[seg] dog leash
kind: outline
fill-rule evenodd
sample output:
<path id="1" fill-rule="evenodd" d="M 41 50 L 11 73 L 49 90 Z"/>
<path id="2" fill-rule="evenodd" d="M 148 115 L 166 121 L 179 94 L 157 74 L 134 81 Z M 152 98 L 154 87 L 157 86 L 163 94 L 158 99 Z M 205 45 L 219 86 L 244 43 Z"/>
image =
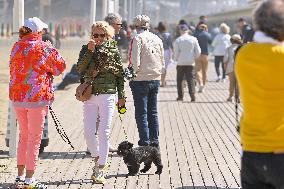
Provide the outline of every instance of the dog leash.
<path id="1" fill-rule="evenodd" d="M 71 142 L 68 137 L 60 123 L 56 115 L 55 114 L 55 113 L 51 107 L 50 105 L 49 107 L 49 111 L 50 109 L 51 116 L 55 124 L 56 129 L 58 133 L 61 137 L 63 141 L 69 144 L 74 151 L 74 147 L 71 143 Z"/>
<path id="2" fill-rule="evenodd" d="M 123 123 L 122 115 L 126 113 L 126 109 L 127 110 L 125 106 L 119 107 L 117 105 L 119 117 L 121 124 L 124 134 L 125 139 L 127 142 L 128 138 L 127 133 L 126 134 L 126 129 Z"/>
<path id="3" fill-rule="evenodd" d="M 235 89 L 235 113 L 236 125 L 236 129 L 238 133 L 240 133 L 240 129 L 239 116 L 238 112 L 239 106 L 239 100 L 238 95 L 239 97 L 238 90 L 237 82 L 236 80 Z"/>

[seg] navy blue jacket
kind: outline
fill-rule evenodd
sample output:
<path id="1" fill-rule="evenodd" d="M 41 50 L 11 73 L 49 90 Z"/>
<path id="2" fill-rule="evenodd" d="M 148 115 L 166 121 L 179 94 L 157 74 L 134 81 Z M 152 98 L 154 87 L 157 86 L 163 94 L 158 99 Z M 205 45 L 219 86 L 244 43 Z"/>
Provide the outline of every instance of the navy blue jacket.
<path id="1" fill-rule="evenodd" d="M 209 43 L 210 45 L 212 41 L 210 33 L 207 32 L 203 30 L 196 30 L 196 33 L 195 31 L 194 35 L 197 39 L 200 47 L 201 49 L 201 54 L 204 55 L 208 55 L 209 53 Z"/>

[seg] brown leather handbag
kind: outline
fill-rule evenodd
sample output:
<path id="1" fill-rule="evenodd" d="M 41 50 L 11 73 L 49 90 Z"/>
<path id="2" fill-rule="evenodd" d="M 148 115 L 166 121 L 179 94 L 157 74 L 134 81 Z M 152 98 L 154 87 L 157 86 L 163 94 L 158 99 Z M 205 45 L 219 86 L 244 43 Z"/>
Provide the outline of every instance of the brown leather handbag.
<path id="1" fill-rule="evenodd" d="M 89 100 L 91 98 L 92 94 L 92 82 L 83 82 L 85 83 L 81 83 L 76 89 L 76 94 L 75 92 L 76 99 L 83 102 Z"/>

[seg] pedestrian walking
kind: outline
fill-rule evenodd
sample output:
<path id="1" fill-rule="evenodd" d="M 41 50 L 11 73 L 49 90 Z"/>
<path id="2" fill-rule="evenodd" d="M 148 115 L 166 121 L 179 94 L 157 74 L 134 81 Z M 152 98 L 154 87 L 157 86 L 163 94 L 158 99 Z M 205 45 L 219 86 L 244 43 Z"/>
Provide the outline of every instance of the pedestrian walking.
<path id="1" fill-rule="evenodd" d="M 249 24 L 247 22 L 244 18 L 239 18 L 237 22 L 237 29 L 239 29 L 241 37 L 242 37 L 244 43 L 248 43 L 253 41 L 254 31 L 253 27 Z"/>
<path id="2" fill-rule="evenodd" d="M 241 161 L 241 184 L 243 189 L 284 189 L 284 132 L 284 103 L 283 99 L 284 93 L 284 87 L 283 74 L 284 66 L 283 62 L 284 58 L 284 0 L 266 0 L 261 3 L 254 12 L 253 17 L 253 21 L 255 29 L 254 42 L 249 43 L 241 47 L 236 57 L 236 74 L 240 89 L 240 94 L 243 105 L 243 112 L 240 124 L 240 128 L 241 142 L 243 150 Z"/>
<path id="3" fill-rule="evenodd" d="M 232 44 L 231 46 L 227 48 L 225 53 L 224 60 L 223 59 L 226 72 L 226 75 L 228 75 L 230 83 L 229 84 L 229 96 L 227 99 L 228 102 L 232 102 L 232 99 L 235 94 L 237 96 L 235 96 L 236 98 L 235 99 L 239 99 L 238 85 L 237 82 L 235 75 L 234 67 L 235 65 L 235 53 L 238 48 L 242 45 L 242 40 L 240 35 L 236 34 L 233 34 L 230 40 Z M 236 100 L 238 101 L 240 100 Z M 236 90 L 238 91 L 235 91 Z"/>
<path id="4" fill-rule="evenodd" d="M 209 44 L 212 42 L 210 33 L 208 33 L 208 29 L 206 24 L 199 24 L 197 29 L 194 35 L 197 39 L 201 49 L 201 54 L 197 60 L 196 59 L 196 64 L 195 68 L 196 72 L 196 78 L 199 85 L 199 90 L 197 91 L 203 93 L 207 80 L 208 60 L 209 48 Z"/>
<path id="5" fill-rule="evenodd" d="M 224 63 L 223 61 L 226 49 L 231 45 L 229 31 L 230 33 L 230 29 L 228 25 L 224 23 L 222 23 L 219 28 L 220 28 L 220 32 L 214 39 L 212 43 L 213 49 L 214 60 L 216 73 L 217 74 L 217 78 L 216 82 L 223 81 L 225 81 L 226 76 L 225 72 Z M 220 72 L 220 64 L 222 68 L 222 75 Z"/>
<path id="6" fill-rule="evenodd" d="M 43 31 L 42 37 L 42 41 L 48 42 L 49 40 L 52 45 L 54 44 L 54 43 L 50 33 L 49 33 L 47 28 L 44 28 Z"/>
<path id="7" fill-rule="evenodd" d="M 77 65 L 78 72 L 79 72 L 85 82 L 92 82 L 92 95 L 90 99 L 84 102 L 83 108 L 84 116 L 83 123 L 84 121 L 84 134 L 88 148 L 96 163 L 93 169 L 93 173 L 91 179 L 97 183 L 104 184 L 106 181 L 105 175 L 108 168 L 107 160 L 108 158 L 109 148 L 110 128 L 115 107 L 116 93 L 118 93 L 118 106 L 124 106 L 125 102 L 123 68 L 120 54 L 115 41 L 113 40 L 114 34 L 114 30 L 106 21 L 98 21 L 92 25 L 91 32 L 92 30 L 91 38 L 87 45 L 83 45 L 80 53 Z M 100 119 L 98 127 L 96 125 L 98 115 Z"/>
<path id="8" fill-rule="evenodd" d="M 19 139 L 17 153 L 17 161 L 18 175 L 15 180 L 15 187 L 18 188 L 22 187 L 27 188 L 41 189 L 47 187 L 35 180 L 34 175 L 37 166 L 39 150 L 41 142 L 45 119 L 48 112 L 48 106 L 54 101 L 54 90 L 52 84 L 53 80 L 53 76 L 58 76 L 65 70 L 65 61 L 56 49 L 52 47 L 51 43 L 42 41 L 42 32 L 43 28 L 48 28 L 47 24 L 43 23 L 39 18 L 34 17 L 26 20 L 25 19 L 24 26 L 19 29 L 19 39 L 13 46 L 10 57 L 10 72 L 9 97 L 12 102 L 16 115 L 17 120 L 19 124 Z"/>
<path id="9" fill-rule="evenodd" d="M 136 76 L 133 80 L 129 82 L 131 89 L 134 101 L 135 111 L 135 117 L 139 133 L 139 137 L 138 146 L 145 146 L 150 145 L 155 146 L 159 146 L 159 126 L 157 104 L 157 96 L 159 91 L 161 76 L 165 68 L 164 63 L 164 55 L 163 42 L 158 36 L 154 34 L 149 31 L 150 25 L 150 18 L 146 15 L 139 15 L 134 18 L 134 25 L 137 31 L 137 35 L 133 38 L 130 45 L 129 58 L 130 65 L 133 69 L 136 74 Z"/>
<path id="10" fill-rule="evenodd" d="M 173 58 L 177 63 L 177 86 L 178 96 L 177 100 L 182 102 L 184 94 L 184 90 L 182 84 L 183 79 L 186 78 L 188 85 L 189 90 L 189 94 L 191 98 L 191 101 L 194 102 L 196 98 L 195 97 L 195 85 L 194 76 L 195 72 L 194 68 L 196 59 L 200 56 L 201 51 L 200 47 L 196 38 L 188 34 L 189 29 L 187 25 L 183 24 L 179 26 L 180 30 L 181 36 L 176 39 L 173 45 L 174 49 L 174 53 Z"/>
<path id="11" fill-rule="evenodd" d="M 158 27 L 157 26 L 158 34 L 157 32 L 158 37 L 162 40 L 163 44 L 164 52 L 165 67 L 165 71 L 161 76 L 161 87 L 167 86 L 166 85 L 166 77 L 167 69 L 172 60 L 173 47 L 171 34 L 168 31 L 167 33 L 167 29 L 164 23 L 163 22 L 159 22 Z"/>
<path id="12" fill-rule="evenodd" d="M 60 25 L 56 25 L 58 26 L 55 28 L 55 47 L 58 49 L 60 49 L 61 45 L 61 40 L 60 42 L 61 34 L 61 29 L 60 31 L 61 26 Z"/>

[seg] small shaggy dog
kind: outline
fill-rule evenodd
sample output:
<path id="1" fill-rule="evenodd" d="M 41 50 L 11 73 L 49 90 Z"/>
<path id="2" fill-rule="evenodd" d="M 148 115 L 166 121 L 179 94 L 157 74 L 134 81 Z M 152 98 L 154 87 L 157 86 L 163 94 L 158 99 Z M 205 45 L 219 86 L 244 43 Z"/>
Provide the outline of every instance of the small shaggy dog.
<path id="1" fill-rule="evenodd" d="M 139 171 L 140 165 L 143 161 L 144 163 L 144 167 L 141 171 L 142 173 L 146 173 L 151 167 L 152 162 L 156 165 L 157 169 L 158 170 L 154 173 L 157 174 L 161 174 L 162 172 L 163 166 L 161 160 L 161 155 L 158 147 L 148 146 L 143 146 L 135 148 L 132 148 L 133 144 L 127 141 L 124 141 L 119 144 L 117 153 L 118 155 L 123 157 L 124 161 L 124 162 L 127 166 L 129 171 L 128 175 L 132 176 L 137 174 Z"/>

